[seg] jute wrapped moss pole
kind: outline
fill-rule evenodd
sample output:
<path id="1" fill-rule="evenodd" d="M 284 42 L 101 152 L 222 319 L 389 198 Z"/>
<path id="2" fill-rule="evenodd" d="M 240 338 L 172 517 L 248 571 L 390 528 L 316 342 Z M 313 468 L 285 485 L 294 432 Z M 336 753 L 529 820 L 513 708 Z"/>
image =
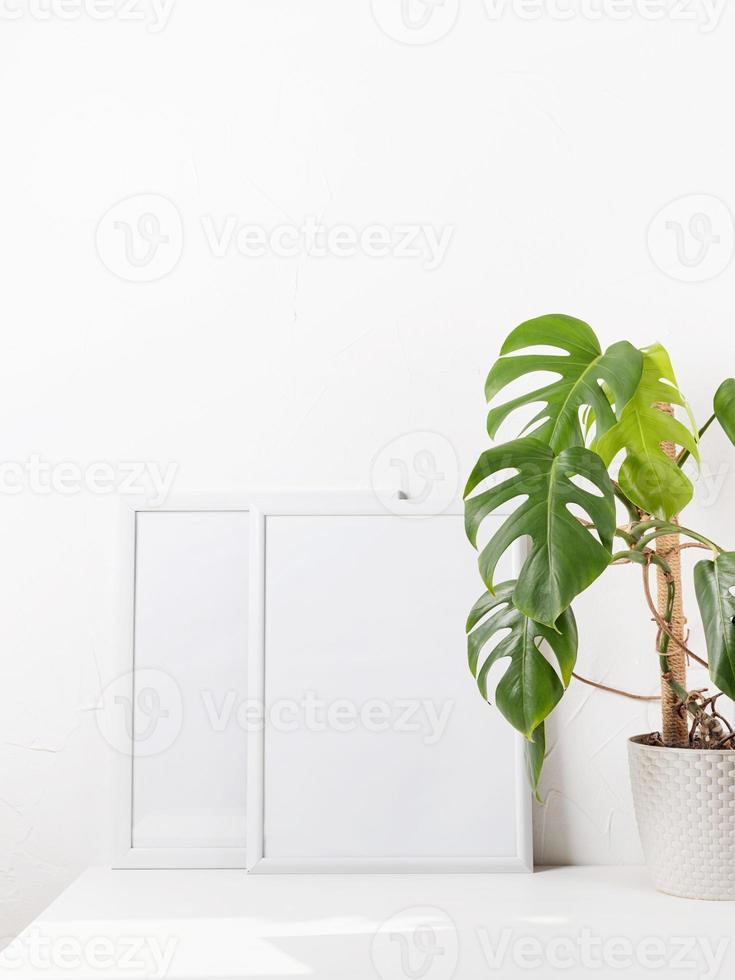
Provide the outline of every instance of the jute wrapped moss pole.
<path id="1" fill-rule="evenodd" d="M 663 676 L 661 681 L 662 737 L 664 744 L 671 747 L 687 747 L 689 743 L 688 718 L 667 677 Z M 684 641 L 686 620 L 683 612 L 681 564 L 678 535 L 666 535 L 657 539 L 656 550 L 669 565 L 675 591 L 670 627 L 671 634 L 674 639 Z M 667 655 L 670 679 L 686 690 L 686 656 L 682 648 L 672 641 L 668 647 Z M 657 570 L 658 602 L 659 614 L 664 618 L 667 608 L 667 584 L 665 575 L 660 566 Z M 676 445 L 666 442 L 660 447 L 672 461 L 677 455 Z M 672 405 L 658 404 L 661 411 L 673 416 Z"/>
<path id="2" fill-rule="evenodd" d="M 688 722 L 686 711 L 682 708 L 680 700 L 672 688 L 668 677 L 662 675 L 661 688 L 662 726 L 662 738 L 665 745 L 672 747 L 687 747 L 689 743 Z M 671 634 L 674 639 L 684 641 L 686 620 L 683 613 L 681 594 L 681 568 L 678 535 L 666 535 L 657 540 L 656 551 L 668 562 L 676 591 L 671 622 Z M 667 655 L 670 679 L 686 690 L 686 659 L 684 651 L 673 642 L 670 642 Z M 667 587 L 665 575 L 661 569 L 657 567 L 658 600 L 657 604 L 661 617 L 665 615 L 667 603 Z"/>

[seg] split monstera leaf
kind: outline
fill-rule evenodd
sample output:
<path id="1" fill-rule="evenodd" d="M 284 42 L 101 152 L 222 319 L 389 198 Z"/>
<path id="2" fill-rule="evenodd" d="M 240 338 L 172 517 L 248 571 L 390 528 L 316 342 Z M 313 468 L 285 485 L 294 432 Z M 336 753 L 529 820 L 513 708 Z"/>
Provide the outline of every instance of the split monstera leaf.
<path id="1" fill-rule="evenodd" d="M 578 319 L 555 313 L 524 322 L 509 334 L 488 376 L 485 391 L 490 407 L 486 426 L 492 440 L 508 420 L 520 419 L 520 438 L 496 444 L 480 455 L 465 489 L 465 524 L 468 538 L 476 548 L 485 519 L 494 514 L 493 535 L 480 547 L 479 570 L 487 591 L 474 605 L 467 622 L 469 665 L 484 698 L 491 697 L 510 724 L 526 737 L 529 778 L 536 793 L 545 750 L 544 722 L 568 687 L 577 655 L 577 629 L 570 604 L 601 575 L 613 559 L 613 542 L 617 529 L 616 498 L 624 505 L 632 522 L 650 518 L 654 526 L 673 520 L 693 497 L 693 485 L 682 467 L 689 455 L 699 463 L 698 431 L 665 349 L 658 344 L 640 350 L 624 340 L 603 350 L 591 326 Z M 735 594 L 735 554 L 723 553 L 697 566 L 697 594 L 704 618 L 713 680 L 727 693 L 735 694 Z M 729 379 L 717 389 L 713 416 L 735 444 L 735 380 Z M 502 557 L 519 537 L 530 542 L 517 579 L 497 585 L 493 576 Z M 662 409 L 662 405 L 678 407 L 681 419 Z M 508 396 L 507 387 L 519 383 L 522 392 Z M 615 482 L 608 473 L 612 464 L 617 474 Z"/>
<path id="2" fill-rule="evenodd" d="M 513 542 L 520 537 L 528 536 L 533 544 L 512 593 L 519 612 L 554 630 L 557 620 L 574 598 L 595 580 L 609 564 L 616 521 L 613 485 L 599 456 L 584 447 L 571 447 L 556 453 L 536 438 L 529 437 L 487 450 L 481 455 L 467 483 L 467 495 L 500 470 L 515 468 L 516 474 L 466 500 L 465 525 L 470 542 L 476 546 L 477 535 L 484 518 L 508 501 L 524 494 L 525 499 L 504 522 L 480 553 L 479 569 L 487 588 L 494 592 L 493 575 L 499 560 Z M 599 533 L 600 541 L 568 509 L 568 504 L 578 504 L 586 513 Z M 583 489 L 573 482 L 575 477 L 585 478 L 598 493 Z"/>

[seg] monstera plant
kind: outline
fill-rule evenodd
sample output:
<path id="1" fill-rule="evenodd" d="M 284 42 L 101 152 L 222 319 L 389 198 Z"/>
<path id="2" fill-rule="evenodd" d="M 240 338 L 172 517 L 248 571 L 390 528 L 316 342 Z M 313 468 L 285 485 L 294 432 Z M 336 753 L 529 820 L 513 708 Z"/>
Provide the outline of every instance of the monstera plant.
<path id="1" fill-rule="evenodd" d="M 712 413 L 699 430 L 678 384 L 667 352 L 659 343 L 639 349 L 625 339 L 603 350 L 590 325 L 571 316 L 556 314 L 525 321 L 508 335 L 486 381 L 487 429 L 494 444 L 481 454 L 469 478 L 465 494 L 466 533 L 475 548 L 486 518 L 495 513 L 491 535 L 480 548 L 479 569 L 486 590 L 472 608 L 467 623 L 469 665 L 481 692 L 526 739 L 529 777 L 536 794 L 545 753 L 544 721 L 560 701 L 573 675 L 579 642 L 572 602 L 613 564 L 637 565 L 657 632 L 656 647 L 661 684 L 662 732 L 639 737 L 649 748 L 735 749 L 735 734 L 717 706 L 720 693 L 735 698 L 735 555 L 679 521 L 694 492 L 683 464 L 690 458 L 699 461 L 699 439 L 716 419 L 735 444 L 735 379 L 724 380 L 715 393 Z M 690 547 L 709 552 L 695 567 L 694 585 L 706 634 L 707 662 L 688 648 L 681 602 L 680 552 Z M 495 581 L 499 560 L 516 540 L 523 538 L 525 558 L 514 581 Z M 716 692 L 690 691 L 685 678 L 688 657 L 706 663 Z M 496 436 L 502 427 L 518 437 L 497 443 Z M 657 587 L 655 597 L 648 579 L 653 565 Z"/>

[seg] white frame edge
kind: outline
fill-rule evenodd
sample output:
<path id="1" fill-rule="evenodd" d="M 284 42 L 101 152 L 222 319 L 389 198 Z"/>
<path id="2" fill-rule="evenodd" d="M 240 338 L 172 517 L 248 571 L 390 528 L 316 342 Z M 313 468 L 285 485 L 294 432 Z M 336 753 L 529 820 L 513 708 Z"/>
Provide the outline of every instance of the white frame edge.
<path id="1" fill-rule="evenodd" d="M 451 858 L 319 859 L 306 858 L 286 860 L 267 858 L 264 852 L 264 772 L 265 732 L 249 732 L 247 753 L 246 848 L 132 848 L 132 818 L 133 754 L 119 754 L 116 767 L 113 867 L 120 869 L 243 869 L 255 873 L 527 873 L 533 871 L 532 802 L 526 779 L 523 736 L 515 735 L 515 802 L 517 855 L 504 857 Z M 230 494 L 204 493 L 172 495 L 162 507 L 147 507 L 139 501 L 122 499 L 120 511 L 119 544 L 121 579 L 118 595 L 117 676 L 130 672 L 131 684 L 135 665 L 134 639 L 135 611 L 136 521 L 138 512 L 233 510 L 249 512 L 251 541 L 249 609 L 248 696 L 265 698 L 265 600 L 266 520 L 270 516 L 376 516 L 396 514 L 387 510 L 374 495 L 359 491 L 326 490 L 311 493 L 263 492 Z M 517 543 L 513 551 L 514 574 L 519 573 L 524 548 Z M 462 508 L 452 504 L 443 511 L 443 515 L 462 516 Z M 407 500 L 405 516 L 420 520 L 427 518 L 412 514 Z"/>
<path id="2" fill-rule="evenodd" d="M 171 495 L 164 505 L 149 508 L 137 498 L 121 498 L 119 514 L 119 571 L 117 647 L 117 678 L 130 673 L 131 685 L 129 696 L 132 704 L 132 683 L 135 667 L 135 607 L 137 514 L 183 511 L 239 511 L 253 513 L 248 497 L 241 494 L 194 493 L 185 495 Z M 132 846 L 133 795 L 133 756 L 132 749 L 128 754 L 118 753 L 115 777 L 115 799 L 113 858 L 112 867 L 117 869 L 246 869 L 246 848 L 201 848 L 197 847 L 145 848 Z M 253 581 L 250 583 L 250 602 L 253 596 Z M 251 572 L 253 567 L 253 554 L 251 550 Z"/>

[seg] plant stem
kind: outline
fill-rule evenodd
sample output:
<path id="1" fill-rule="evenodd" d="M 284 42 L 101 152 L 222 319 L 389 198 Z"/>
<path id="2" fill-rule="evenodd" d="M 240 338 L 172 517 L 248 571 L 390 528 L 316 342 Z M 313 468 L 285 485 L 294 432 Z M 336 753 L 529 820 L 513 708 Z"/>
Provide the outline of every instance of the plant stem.
<path id="1" fill-rule="evenodd" d="M 643 550 L 653 541 L 662 536 L 676 534 L 682 534 L 703 544 L 711 550 L 715 556 L 724 550 L 709 539 L 699 533 L 687 528 L 665 522 L 650 521 L 641 523 L 635 531 L 645 530 L 646 526 L 656 528 L 655 530 L 639 539 L 635 550 Z"/>
<path id="2" fill-rule="evenodd" d="M 630 532 L 622 528 L 618 527 L 614 531 L 614 536 L 622 538 L 631 549 L 635 546 L 635 539 Z"/>
<path id="3" fill-rule="evenodd" d="M 716 418 L 715 414 L 712 414 L 698 431 L 698 440 L 701 438 Z M 682 449 L 676 459 L 677 466 L 681 468 L 690 455 L 690 451 L 686 449 Z"/>

